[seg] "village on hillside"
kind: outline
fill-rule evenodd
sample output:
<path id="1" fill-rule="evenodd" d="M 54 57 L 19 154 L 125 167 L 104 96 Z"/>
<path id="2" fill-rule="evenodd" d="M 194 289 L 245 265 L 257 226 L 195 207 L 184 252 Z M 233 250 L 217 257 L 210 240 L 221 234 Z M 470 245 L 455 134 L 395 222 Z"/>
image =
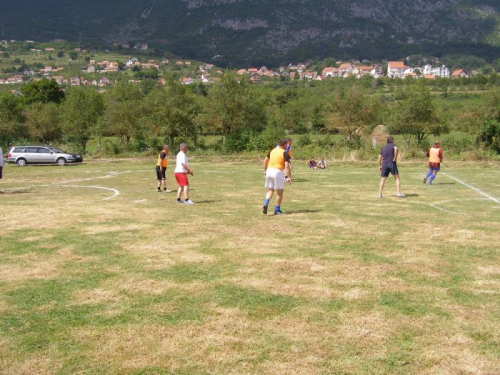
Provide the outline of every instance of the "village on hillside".
<path id="1" fill-rule="evenodd" d="M 145 79 L 154 79 L 160 84 L 165 85 L 164 73 L 170 69 L 177 71 L 177 78 L 184 86 L 196 83 L 211 84 L 220 80 L 223 70 L 211 64 L 185 60 L 163 58 L 157 59 L 144 56 L 134 57 L 123 56 L 114 60 L 100 60 L 90 56 L 97 55 L 96 51 L 89 51 L 77 47 L 68 52 L 54 46 L 36 47 L 34 40 L 24 42 L 31 46 L 27 52 L 29 58 L 37 63 L 28 64 L 18 58 L 14 61 L 21 67 L 13 74 L 9 75 L 0 73 L 0 85 L 15 85 L 43 79 L 52 79 L 62 86 L 78 86 L 83 85 L 100 87 L 100 91 L 120 80 L 126 79 L 133 84 Z M 335 65 L 318 69 L 317 65 L 304 63 L 289 64 L 273 70 L 266 67 L 242 69 L 236 70 L 238 75 L 248 75 L 253 83 L 260 83 L 264 80 L 300 80 L 321 81 L 333 78 L 363 77 L 370 76 L 374 78 L 405 79 L 467 78 L 471 75 L 464 69 L 456 69 L 452 72 L 445 65 L 433 66 L 429 63 L 422 66 L 408 66 L 405 61 L 392 61 L 380 63 L 371 63 L 367 60 L 336 61 Z M 0 52 L 0 67 L 3 59 L 8 55 L 9 46 L 15 45 L 18 41 L 0 41 Z M 74 59 L 86 64 L 76 75 L 73 68 L 71 73 L 66 73 L 68 66 L 75 65 Z M 67 63 L 53 57 L 68 54 L 72 57 Z M 135 49 L 145 52 L 148 48 L 147 44 L 141 43 Z M 133 74 L 141 71 L 149 74 Z M 122 73 L 130 73 L 125 77 L 121 77 Z"/>

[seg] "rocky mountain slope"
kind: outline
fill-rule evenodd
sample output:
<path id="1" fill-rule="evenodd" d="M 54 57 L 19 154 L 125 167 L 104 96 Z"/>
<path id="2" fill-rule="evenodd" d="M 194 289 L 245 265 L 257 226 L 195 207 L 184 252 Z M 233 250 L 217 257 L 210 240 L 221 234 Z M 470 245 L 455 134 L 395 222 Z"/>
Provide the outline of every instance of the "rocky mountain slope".
<path id="1" fill-rule="evenodd" d="M 210 61 L 215 55 L 225 64 L 244 65 L 264 63 L 269 64 L 330 56 L 341 58 L 394 58 L 413 53 L 468 53 L 491 59 L 500 56 L 500 2 L 496 0 L 415 0 L 410 2 L 397 0 L 151 0 L 98 1 L 94 0 L 47 0 L 43 1 L 23 0 L 11 1 L 1 0 L 0 24 L 4 37 L 43 40 L 58 38 L 70 40 L 98 40 L 108 42 L 148 42 L 150 46 L 165 49 L 184 57 Z"/>

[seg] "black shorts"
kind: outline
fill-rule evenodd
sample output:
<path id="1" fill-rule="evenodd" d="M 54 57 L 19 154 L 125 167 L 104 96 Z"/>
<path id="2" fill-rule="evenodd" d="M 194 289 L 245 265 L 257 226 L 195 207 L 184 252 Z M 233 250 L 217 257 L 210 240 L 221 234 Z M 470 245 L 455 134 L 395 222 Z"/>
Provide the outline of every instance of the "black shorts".
<path id="1" fill-rule="evenodd" d="M 158 166 L 156 168 L 156 172 L 158 181 L 161 181 L 166 179 L 166 167 L 162 167 Z"/>
<path id="2" fill-rule="evenodd" d="M 2 177 L 3 167 L 0 167 L 0 179 L 2 179 Z"/>
<path id="3" fill-rule="evenodd" d="M 399 173 L 396 162 L 391 164 L 386 164 L 388 165 L 383 164 L 382 167 L 381 173 L 381 177 L 383 177 L 387 178 L 389 175 L 390 174 L 394 175 L 398 175 Z"/>

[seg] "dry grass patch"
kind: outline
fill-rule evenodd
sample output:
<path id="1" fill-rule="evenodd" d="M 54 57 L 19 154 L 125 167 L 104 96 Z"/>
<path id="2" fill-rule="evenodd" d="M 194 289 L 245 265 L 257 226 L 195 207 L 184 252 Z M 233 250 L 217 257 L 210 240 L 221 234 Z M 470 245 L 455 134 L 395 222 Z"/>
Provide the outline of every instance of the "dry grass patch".
<path id="1" fill-rule="evenodd" d="M 0 281 L 13 282 L 40 279 L 50 279 L 59 276 L 62 269 L 67 263 L 82 262 L 86 261 L 92 258 L 79 256 L 70 248 L 62 248 L 52 255 L 30 253 L 20 255 L 15 257 L 16 263 L 8 262 L 10 263 L 0 264 Z"/>

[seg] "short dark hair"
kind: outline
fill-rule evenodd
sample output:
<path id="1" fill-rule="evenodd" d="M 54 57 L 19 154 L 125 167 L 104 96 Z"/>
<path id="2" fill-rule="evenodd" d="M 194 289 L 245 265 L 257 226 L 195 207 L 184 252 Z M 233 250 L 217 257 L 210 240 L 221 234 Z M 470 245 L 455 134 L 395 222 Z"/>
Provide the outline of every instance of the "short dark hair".
<path id="1" fill-rule="evenodd" d="M 279 146 L 283 146 L 286 145 L 287 141 L 286 139 L 280 139 L 278 143 Z"/>
<path id="2" fill-rule="evenodd" d="M 387 143 L 389 144 L 394 142 L 394 138 L 391 136 L 390 135 L 387 139 Z"/>

